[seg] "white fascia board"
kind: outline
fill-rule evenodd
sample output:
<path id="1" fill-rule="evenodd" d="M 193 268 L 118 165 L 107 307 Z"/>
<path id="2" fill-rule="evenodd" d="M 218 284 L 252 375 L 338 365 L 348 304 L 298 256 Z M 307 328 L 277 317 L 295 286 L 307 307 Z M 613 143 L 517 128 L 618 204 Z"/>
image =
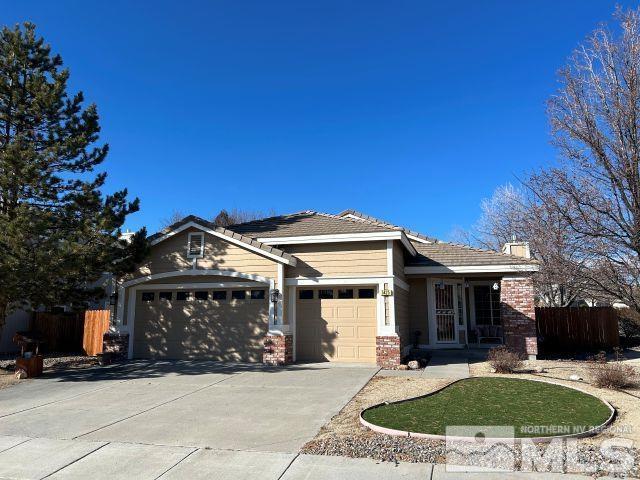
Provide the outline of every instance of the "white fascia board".
<path id="1" fill-rule="evenodd" d="M 299 244 L 328 243 L 357 242 L 375 240 L 399 240 L 402 232 L 373 232 L 369 233 L 339 234 L 317 235 L 278 237 L 272 237 L 256 238 L 258 242 L 268 245 Z"/>
<path id="2" fill-rule="evenodd" d="M 296 259 L 293 257 L 289 259 L 276 255 L 237 239 L 214 230 L 192 221 L 187 223 L 167 233 L 151 242 L 152 246 L 157 244 L 189 228 L 196 228 L 231 243 L 282 263 L 292 266 L 296 266 Z M 265 242 L 259 242 L 262 243 L 268 244 Z"/>
<path id="3" fill-rule="evenodd" d="M 186 270 L 181 270 L 157 273 L 134 278 L 121 284 L 120 288 L 127 288 L 153 280 L 160 279 L 170 278 L 178 276 L 220 276 L 234 278 L 241 278 L 267 284 L 271 284 L 275 281 L 272 279 L 253 274 L 248 274 L 235 271 L 229 271 L 213 269 L 184 269 Z"/>
<path id="4" fill-rule="evenodd" d="M 430 244 L 434 243 L 425 239 L 415 236 L 416 235 L 407 234 L 407 237 L 411 240 L 415 241 L 419 243 Z"/>
<path id="5" fill-rule="evenodd" d="M 396 277 L 394 280 L 394 284 L 406 291 L 410 291 L 410 285 L 406 282 Z"/>
<path id="6" fill-rule="evenodd" d="M 539 270 L 539 266 L 532 264 L 524 264 L 520 265 L 502 265 L 452 266 L 448 267 L 444 266 L 407 266 L 404 270 L 405 274 L 435 274 L 458 273 L 504 273 L 527 272 L 534 272 Z"/>
<path id="7" fill-rule="evenodd" d="M 222 289 L 233 288 L 251 288 L 260 287 L 265 288 L 268 286 L 263 283 L 257 282 L 211 282 L 207 283 L 187 283 L 165 284 L 144 284 L 136 287 L 137 290 L 158 290 L 167 289 L 174 290 L 197 289 L 213 289 L 218 288 Z"/>
<path id="8" fill-rule="evenodd" d="M 367 277 L 305 277 L 289 278 L 285 279 L 285 285 L 290 286 L 312 286 L 335 285 L 368 285 L 385 283 L 391 283 L 398 286 L 404 290 L 409 291 L 410 287 L 408 283 L 394 276 L 369 276 Z"/>
<path id="9" fill-rule="evenodd" d="M 412 256 L 416 256 L 417 255 L 417 251 L 413 245 L 412 245 L 407 236 L 404 232 L 401 232 L 401 236 L 400 239 L 402 243 Z"/>
<path id="10" fill-rule="evenodd" d="M 278 237 L 261 237 L 256 239 L 258 242 L 270 245 L 303 244 L 330 243 L 357 242 L 381 240 L 400 240 L 407 249 L 412 255 L 416 255 L 416 251 L 409 241 L 404 233 L 400 231 L 393 231 L 389 232 L 378 232 L 345 234 L 316 235 L 300 236 Z"/>
<path id="11" fill-rule="evenodd" d="M 393 276 L 369 276 L 365 277 L 308 277 L 286 278 L 285 281 L 285 285 L 290 286 L 302 286 L 335 285 L 364 285 L 379 284 L 383 282 L 391 283 L 394 279 Z"/>

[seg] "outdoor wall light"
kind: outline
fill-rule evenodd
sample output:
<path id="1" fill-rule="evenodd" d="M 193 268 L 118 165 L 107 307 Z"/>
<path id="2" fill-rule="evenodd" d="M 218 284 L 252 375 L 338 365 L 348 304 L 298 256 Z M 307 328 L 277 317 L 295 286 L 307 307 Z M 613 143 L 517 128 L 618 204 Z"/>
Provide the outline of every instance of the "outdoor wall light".
<path id="1" fill-rule="evenodd" d="M 118 296 L 116 291 L 109 296 L 109 304 L 110 306 L 114 306 L 117 304 L 117 300 Z"/>
<path id="2" fill-rule="evenodd" d="M 493 290 L 498 291 L 500 287 L 498 283 L 496 282 L 494 282 L 493 287 L 492 285 Z"/>
<path id="3" fill-rule="evenodd" d="M 271 291 L 270 295 L 270 299 L 274 306 L 274 313 L 273 324 L 276 325 L 277 323 L 277 312 L 278 302 L 280 294 L 280 291 L 277 289 L 275 289 Z"/>

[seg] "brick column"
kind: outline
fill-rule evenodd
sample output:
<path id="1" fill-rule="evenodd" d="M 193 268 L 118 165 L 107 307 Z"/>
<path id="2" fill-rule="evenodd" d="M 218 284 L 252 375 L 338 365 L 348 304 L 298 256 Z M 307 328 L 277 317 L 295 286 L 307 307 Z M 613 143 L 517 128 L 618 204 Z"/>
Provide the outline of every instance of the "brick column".
<path id="1" fill-rule="evenodd" d="M 533 282 L 531 276 L 505 277 L 501 280 L 501 318 L 503 327 L 505 344 L 510 348 L 526 355 L 531 359 L 535 359 L 538 354 Z"/>
<path id="2" fill-rule="evenodd" d="M 264 339 L 263 363 L 269 365 L 276 366 L 292 364 L 293 362 L 293 336 L 289 334 L 267 334 Z"/>
<path id="3" fill-rule="evenodd" d="M 395 369 L 401 364 L 401 358 L 400 337 L 396 335 L 397 336 L 376 336 L 376 362 L 379 367 L 386 369 Z"/>
<path id="4" fill-rule="evenodd" d="M 129 335 L 128 333 L 106 332 L 103 336 L 103 353 L 110 353 L 113 360 L 126 360 L 128 357 Z"/>

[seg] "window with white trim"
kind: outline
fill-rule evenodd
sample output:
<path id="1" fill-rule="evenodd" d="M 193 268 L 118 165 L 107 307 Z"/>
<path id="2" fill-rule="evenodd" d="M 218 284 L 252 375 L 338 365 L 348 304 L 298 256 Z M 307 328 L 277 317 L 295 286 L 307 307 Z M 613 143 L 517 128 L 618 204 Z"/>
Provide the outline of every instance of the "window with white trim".
<path id="1" fill-rule="evenodd" d="M 200 232 L 193 232 L 188 234 L 188 247 L 187 258 L 202 258 L 204 255 L 204 233 Z"/>

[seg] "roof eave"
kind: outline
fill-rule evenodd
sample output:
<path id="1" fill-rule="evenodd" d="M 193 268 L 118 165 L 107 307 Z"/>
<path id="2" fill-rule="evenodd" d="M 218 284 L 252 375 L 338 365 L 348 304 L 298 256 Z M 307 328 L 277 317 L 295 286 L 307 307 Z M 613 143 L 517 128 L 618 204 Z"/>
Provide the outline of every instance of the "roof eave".
<path id="1" fill-rule="evenodd" d="M 531 273 L 539 270 L 539 265 L 531 263 L 526 263 L 522 264 L 469 265 L 462 265 L 450 266 L 444 265 L 428 266 L 410 265 L 404 267 L 404 274 L 442 274 L 453 273 L 457 274 L 492 273 L 500 274 L 509 273 Z"/>

